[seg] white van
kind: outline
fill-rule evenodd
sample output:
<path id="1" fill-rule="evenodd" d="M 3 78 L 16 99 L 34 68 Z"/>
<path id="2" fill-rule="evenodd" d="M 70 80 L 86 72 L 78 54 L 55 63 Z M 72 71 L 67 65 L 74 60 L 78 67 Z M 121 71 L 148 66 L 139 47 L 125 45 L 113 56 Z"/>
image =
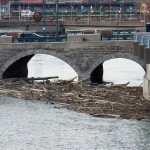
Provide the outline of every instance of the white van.
<path id="1" fill-rule="evenodd" d="M 35 13 L 29 10 L 22 10 L 21 13 L 21 17 L 33 17 L 34 14 Z"/>

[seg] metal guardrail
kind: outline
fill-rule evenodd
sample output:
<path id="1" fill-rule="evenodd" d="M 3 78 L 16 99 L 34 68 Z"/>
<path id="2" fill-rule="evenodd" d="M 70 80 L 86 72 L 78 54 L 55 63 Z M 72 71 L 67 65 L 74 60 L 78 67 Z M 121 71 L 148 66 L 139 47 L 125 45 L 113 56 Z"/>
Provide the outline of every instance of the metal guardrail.
<path id="1" fill-rule="evenodd" d="M 112 30 L 112 33 L 115 34 L 132 34 L 137 30 L 135 29 L 129 29 L 127 30 Z"/>
<path id="2" fill-rule="evenodd" d="M 150 48 L 150 38 L 148 41 L 148 48 Z"/>
<path id="3" fill-rule="evenodd" d="M 126 30 L 112 30 L 112 34 L 106 35 L 101 35 L 101 40 L 133 40 L 134 39 L 134 35 L 132 34 L 137 30 L 133 29 L 130 29 Z"/>
<path id="4" fill-rule="evenodd" d="M 136 42 L 142 42 L 143 35 L 144 36 L 145 36 L 149 35 L 150 37 L 150 32 L 141 32 L 136 34 L 136 40 L 135 38 Z"/>
<path id="5" fill-rule="evenodd" d="M 67 37 L 41 37 L 43 38 L 35 37 L 21 38 L 14 37 L 12 42 L 14 43 L 18 43 L 33 42 L 66 42 L 67 41 Z"/>
<path id="6" fill-rule="evenodd" d="M 107 40 L 133 40 L 133 34 L 115 34 L 113 35 L 103 35 L 101 36 L 101 40 L 104 40 L 102 41 Z"/>
<path id="7" fill-rule="evenodd" d="M 148 46 L 149 49 L 150 47 L 150 32 L 141 32 L 136 34 L 136 38 L 135 41 L 142 44 L 143 45 Z"/>
<path id="8" fill-rule="evenodd" d="M 150 39 L 150 35 L 145 35 L 142 37 L 141 44 L 146 45 L 148 45 L 148 40 Z"/>

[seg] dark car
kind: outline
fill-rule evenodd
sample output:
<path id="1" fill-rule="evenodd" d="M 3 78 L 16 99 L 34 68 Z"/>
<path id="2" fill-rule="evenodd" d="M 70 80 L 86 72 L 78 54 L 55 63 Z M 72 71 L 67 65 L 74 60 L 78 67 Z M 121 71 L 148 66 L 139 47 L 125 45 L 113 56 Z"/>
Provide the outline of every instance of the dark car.
<path id="1" fill-rule="evenodd" d="M 44 36 L 39 35 L 36 33 L 20 33 L 18 36 L 18 41 L 21 42 L 42 42 L 44 40 Z"/>

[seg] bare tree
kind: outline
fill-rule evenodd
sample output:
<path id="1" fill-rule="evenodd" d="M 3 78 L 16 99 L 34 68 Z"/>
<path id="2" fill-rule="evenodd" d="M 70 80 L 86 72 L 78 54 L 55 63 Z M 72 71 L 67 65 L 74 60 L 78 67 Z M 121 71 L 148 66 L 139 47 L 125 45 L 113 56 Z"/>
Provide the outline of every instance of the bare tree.
<path id="1" fill-rule="evenodd" d="M 148 0 L 147 3 L 146 8 L 148 13 L 149 12 L 150 14 L 150 0 Z"/>

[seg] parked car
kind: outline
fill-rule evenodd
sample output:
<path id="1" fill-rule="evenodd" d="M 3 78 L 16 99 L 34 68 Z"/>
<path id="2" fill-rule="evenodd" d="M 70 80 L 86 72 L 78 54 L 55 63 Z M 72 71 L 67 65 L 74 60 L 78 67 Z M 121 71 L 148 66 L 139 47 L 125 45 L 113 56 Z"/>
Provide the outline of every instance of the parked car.
<path id="1" fill-rule="evenodd" d="M 21 42 L 42 42 L 44 38 L 44 36 L 42 36 L 36 33 L 20 33 L 18 36 L 18 41 Z"/>

